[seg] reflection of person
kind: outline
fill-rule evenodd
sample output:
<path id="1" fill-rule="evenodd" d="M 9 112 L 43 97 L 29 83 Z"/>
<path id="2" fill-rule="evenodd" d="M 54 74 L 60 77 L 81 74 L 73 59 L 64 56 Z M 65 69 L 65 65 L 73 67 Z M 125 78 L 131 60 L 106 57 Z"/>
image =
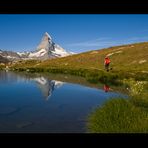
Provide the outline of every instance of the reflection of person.
<path id="1" fill-rule="evenodd" d="M 107 92 L 111 89 L 110 88 L 106 83 L 104 86 L 104 91 Z"/>
<path id="2" fill-rule="evenodd" d="M 110 60 L 108 56 L 106 56 L 104 62 L 104 64 L 106 71 L 109 71 L 109 66 L 111 61 Z"/>

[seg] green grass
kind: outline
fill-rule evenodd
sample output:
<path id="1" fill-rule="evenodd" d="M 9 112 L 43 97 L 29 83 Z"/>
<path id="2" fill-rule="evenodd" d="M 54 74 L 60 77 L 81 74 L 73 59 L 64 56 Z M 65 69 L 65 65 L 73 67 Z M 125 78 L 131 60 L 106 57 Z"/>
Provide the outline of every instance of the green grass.
<path id="1" fill-rule="evenodd" d="M 89 121 L 87 127 L 88 125 L 88 132 L 95 133 L 147 133 L 148 131 L 148 112 L 139 107 L 137 107 L 129 101 L 124 99 L 116 98 L 118 99 L 113 99 L 107 102 L 101 107 L 97 109 L 89 116 L 88 121 Z"/>
<path id="2" fill-rule="evenodd" d="M 0 65 L 0 70 L 2 70 L 5 66 L 4 65 Z"/>
<path id="3" fill-rule="evenodd" d="M 136 81 L 133 79 L 126 79 L 128 80 L 123 80 L 123 83 L 128 90 L 129 98 L 127 99 L 115 98 L 111 100 L 106 102 L 102 107 L 96 109 L 89 115 L 88 120 L 88 130 L 89 132 L 98 133 L 113 133 L 143 133 L 143 132 L 147 133 L 148 131 L 148 92 L 147 94 L 148 86 L 148 82 L 146 81 Z"/>

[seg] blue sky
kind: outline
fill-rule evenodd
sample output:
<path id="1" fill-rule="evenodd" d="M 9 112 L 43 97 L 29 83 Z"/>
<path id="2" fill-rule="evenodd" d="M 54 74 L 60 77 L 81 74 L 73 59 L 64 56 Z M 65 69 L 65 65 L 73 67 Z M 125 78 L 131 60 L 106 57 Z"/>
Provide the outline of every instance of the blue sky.
<path id="1" fill-rule="evenodd" d="M 137 42 L 148 41 L 148 14 L 88 14 L 4 14 L 0 14 L 0 49 L 4 50 L 17 51 L 33 51 L 37 47 L 41 40 L 45 32 L 49 33 L 53 39 L 53 41 L 69 51 L 75 52 L 77 53 L 104 48 L 112 46 L 132 43 Z"/>

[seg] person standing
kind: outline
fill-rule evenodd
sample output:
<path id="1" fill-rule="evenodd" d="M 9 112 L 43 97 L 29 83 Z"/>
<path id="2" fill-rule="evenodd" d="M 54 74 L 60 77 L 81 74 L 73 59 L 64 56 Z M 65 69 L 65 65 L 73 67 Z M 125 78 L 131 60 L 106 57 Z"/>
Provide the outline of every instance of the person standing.
<path id="1" fill-rule="evenodd" d="M 106 56 L 104 61 L 104 65 L 107 72 L 109 71 L 109 66 L 111 61 L 110 60 L 108 56 Z"/>

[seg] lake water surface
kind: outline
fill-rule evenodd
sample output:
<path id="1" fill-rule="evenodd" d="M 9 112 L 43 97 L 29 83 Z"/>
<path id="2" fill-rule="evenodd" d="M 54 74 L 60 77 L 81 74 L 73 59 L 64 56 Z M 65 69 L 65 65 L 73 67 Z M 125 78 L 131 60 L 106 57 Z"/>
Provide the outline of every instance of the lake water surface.
<path id="1" fill-rule="evenodd" d="M 55 79 L 51 79 L 41 75 L 32 77 L 12 72 L 0 71 L 0 133 L 33 133 L 83 133 L 87 132 L 86 127 L 87 116 L 95 107 L 100 106 L 107 100 L 111 97 L 124 96 L 123 94 L 112 92 L 108 92 L 106 93 L 103 89 L 86 87 L 79 84 L 70 83 L 59 81 Z"/>

